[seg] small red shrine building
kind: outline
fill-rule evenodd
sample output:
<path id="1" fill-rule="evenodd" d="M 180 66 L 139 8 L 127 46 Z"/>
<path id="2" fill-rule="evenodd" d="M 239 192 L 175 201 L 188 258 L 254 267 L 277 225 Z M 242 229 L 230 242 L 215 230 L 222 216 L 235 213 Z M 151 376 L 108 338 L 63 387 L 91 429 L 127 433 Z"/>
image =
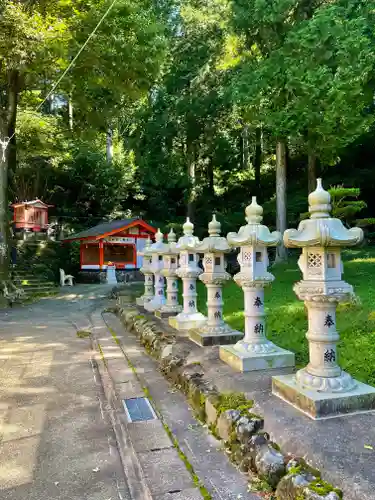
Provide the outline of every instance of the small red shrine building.
<path id="1" fill-rule="evenodd" d="M 153 239 L 156 229 L 141 219 L 137 218 L 131 218 L 104 223 L 64 239 L 64 242 L 80 240 L 80 264 L 81 270 L 102 270 L 106 269 L 109 262 L 115 265 L 117 269 L 138 269 L 142 266 L 143 258 L 137 254 L 144 249 L 146 240 L 149 236 Z"/>
<path id="2" fill-rule="evenodd" d="M 34 199 L 36 200 L 16 203 L 12 204 L 13 212 L 13 221 L 15 232 L 33 232 L 35 233 L 48 231 L 48 208 L 53 207 L 53 205 L 46 204 L 39 199 Z"/>

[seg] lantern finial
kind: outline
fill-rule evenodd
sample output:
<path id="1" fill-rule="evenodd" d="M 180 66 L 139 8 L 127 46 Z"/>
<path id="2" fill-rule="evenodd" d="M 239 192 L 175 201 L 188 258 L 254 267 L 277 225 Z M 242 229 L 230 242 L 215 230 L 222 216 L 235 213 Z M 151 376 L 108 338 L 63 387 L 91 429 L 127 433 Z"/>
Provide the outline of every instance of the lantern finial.
<path id="1" fill-rule="evenodd" d="M 263 208 L 257 203 L 256 196 L 252 196 L 252 201 L 250 205 L 246 207 L 245 211 L 246 215 L 246 221 L 250 224 L 257 224 L 262 222 L 263 216 Z"/>
<path id="2" fill-rule="evenodd" d="M 322 183 L 322 179 L 318 177 L 317 182 L 317 186 L 315 190 L 310 194 L 308 198 L 309 206 L 309 211 L 312 219 L 321 218 L 329 218 L 331 209 L 331 198 L 330 193 L 323 189 Z"/>
<path id="3" fill-rule="evenodd" d="M 217 215 L 213 214 L 211 222 L 208 225 L 208 232 L 210 236 L 220 236 L 221 230 L 221 225 L 219 221 L 217 221 L 216 216 Z"/>
<path id="4" fill-rule="evenodd" d="M 159 227 L 155 236 L 156 243 L 157 241 L 158 243 L 163 241 L 163 235 L 160 230 L 160 229 Z"/>
<path id="5" fill-rule="evenodd" d="M 184 235 L 191 236 L 193 235 L 194 225 L 190 220 L 190 219 L 191 218 L 187 217 L 186 221 L 183 226 L 183 231 Z"/>
<path id="6" fill-rule="evenodd" d="M 168 236 L 168 243 L 176 243 L 176 235 L 173 230 L 173 228 L 171 228 L 169 233 Z"/>

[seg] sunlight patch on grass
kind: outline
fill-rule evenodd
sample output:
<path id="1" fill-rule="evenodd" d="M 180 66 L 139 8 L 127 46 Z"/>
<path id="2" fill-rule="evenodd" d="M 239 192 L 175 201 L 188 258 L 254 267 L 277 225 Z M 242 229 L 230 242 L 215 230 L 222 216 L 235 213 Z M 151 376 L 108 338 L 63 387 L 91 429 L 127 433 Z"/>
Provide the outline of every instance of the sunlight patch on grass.
<path id="1" fill-rule="evenodd" d="M 347 263 L 345 264 L 350 266 L 357 263 L 370 263 L 374 264 L 375 262 L 375 257 L 366 257 L 362 258 L 356 258 L 352 260 L 345 262 Z"/>

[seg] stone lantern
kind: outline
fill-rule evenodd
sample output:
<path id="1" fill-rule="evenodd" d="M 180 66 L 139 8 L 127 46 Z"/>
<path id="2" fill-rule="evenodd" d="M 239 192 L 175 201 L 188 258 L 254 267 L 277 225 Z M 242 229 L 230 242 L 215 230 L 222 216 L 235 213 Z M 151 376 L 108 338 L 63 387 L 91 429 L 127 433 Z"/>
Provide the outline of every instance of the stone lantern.
<path id="1" fill-rule="evenodd" d="M 299 299 L 304 301 L 308 314 L 308 331 L 306 335 L 309 345 L 309 364 L 294 375 L 273 377 L 273 393 L 297 407 L 311 417 L 316 419 L 375 408 L 375 389 L 356 381 L 347 373 L 342 370 L 337 362 L 337 344 L 339 337 L 336 327 L 336 310 L 338 303 L 350 299 L 353 293 L 352 287 L 341 279 L 343 268 L 340 252 L 341 247 L 358 245 L 363 239 L 363 231 L 359 228 L 346 229 L 340 220 L 330 217 L 330 194 L 322 188 L 321 179 L 318 179 L 316 190 L 309 195 L 309 206 L 310 218 L 301 222 L 297 230 L 289 229 L 284 234 L 285 246 L 293 248 L 303 248 L 298 263 L 304 278 L 294 286 L 294 290 Z"/>
<path id="2" fill-rule="evenodd" d="M 194 226 L 190 221 L 188 217 L 183 227 L 183 236 L 179 238 L 176 248 L 179 252 L 179 267 L 176 273 L 182 279 L 183 285 L 183 311 L 176 316 L 169 318 L 169 324 L 178 330 L 188 330 L 199 327 L 206 321 L 206 317 L 197 311 L 197 302 L 196 281 L 198 276 L 203 272 L 199 265 L 199 254 L 196 249 L 200 242 L 198 238 L 193 235 Z"/>
<path id="3" fill-rule="evenodd" d="M 144 248 L 142 252 L 138 252 L 139 255 L 143 257 L 143 262 L 142 266 L 140 270 L 144 276 L 145 280 L 145 285 L 144 294 L 136 299 L 137 305 L 142 306 L 147 302 L 151 301 L 154 297 L 153 274 L 152 270 L 150 268 L 151 264 L 152 256 L 150 252 L 151 242 L 150 237 L 148 237 Z"/>
<path id="4" fill-rule="evenodd" d="M 166 279 L 167 283 L 167 296 L 166 303 L 162 306 L 160 310 L 155 311 L 155 315 L 160 318 L 174 315 L 181 312 L 182 308 L 178 302 L 178 277 L 176 273 L 178 266 L 178 251 L 176 248 L 176 236 L 172 228 L 168 235 L 168 244 L 164 244 L 164 247 L 162 251 L 163 259 L 163 269 L 161 273 Z"/>
<path id="5" fill-rule="evenodd" d="M 237 371 L 248 371 L 288 367 L 294 367 L 294 354 L 279 347 L 268 340 L 266 336 L 266 330 L 264 306 L 264 288 L 270 285 L 275 278 L 267 269 L 269 264 L 267 247 L 276 246 L 281 242 L 281 234 L 277 232 L 270 233 L 269 229 L 261 223 L 263 216 L 263 208 L 256 203 L 256 197 L 252 197 L 252 203 L 246 209 L 246 217 L 247 225 L 241 227 L 238 233 L 229 233 L 226 238 L 232 247 L 240 247 L 238 259 L 241 268 L 239 273 L 235 275 L 234 279 L 238 285 L 242 287 L 244 294 L 245 334 L 244 338 L 232 346 L 221 346 L 220 351 L 220 358 Z"/>
<path id="6" fill-rule="evenodd" d="M 206 285 L 207 293 L 207 303 L 208 317 L 207 322 L 201 328 L 192 330 L 189 333 L 191 339 L 202 346 L 222 344 L 230 344 L 235 342 L 243 337 L 243 333 L 234 330 L 224 322 L 223 317 L 222 285 L 232 277 L 226 271 L 226 267 L 225 254 L 230 252 L 230 247 L 225 237 L 220 236 L 221 230 L 221 225 L 217 220 L 214 214 L 212 220 L 208 226 L 209 237 L 205 238 L 202 243 L 197 246 L 196 250 L 204 254 L 203 264 L 205 272 L 198 277 Z"/>
<path id="7" fill-rule="evenodd" d="M 165 280 L 161 273 L 163 268 L 163 256 L 161 252 L 164 250 L 163 235 L 159 228 L 155 236 L 155 243 L 151 245 L 149 252 L 151 253 L 152 259 L 150 269 L 153 273 L 154 277 L 154 296 L 151 301 L 145 303 L 144 306 L 146 310 L 150 311 L 154 311 L 161 308 L 165 303 L 165 296 L 164 292 L 165 286 Z"/>

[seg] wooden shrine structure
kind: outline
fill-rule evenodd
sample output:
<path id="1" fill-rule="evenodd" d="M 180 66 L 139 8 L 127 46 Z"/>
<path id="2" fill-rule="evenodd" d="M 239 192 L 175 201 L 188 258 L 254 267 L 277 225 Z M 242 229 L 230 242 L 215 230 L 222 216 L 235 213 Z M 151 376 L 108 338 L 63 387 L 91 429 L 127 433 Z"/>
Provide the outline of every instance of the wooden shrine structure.
<path id="1" fill-rule="evenodd" d="M 142 267 L 142 258 L 138 253 L 143 250 L 147 238 L 150 237 L 153 239 L 156 229 L 143 220 L 138 218 L 118 220 L 100 224 L 94 227 L 64 239 L 63 242 L 76 241 L 80 240 L 80 267 L 82 271 L 106 270 L 108 263 L 112 263 L 119 270 L 134 270 Z"/>
<path id="2" fill-rule="evenodd" d="M 23 234 L 25 237 L 27 233 L 46 233 L 48 228 L 48 209 L 53 206 L 45 203 L 39 199 L 31 201 L 18 202 L 11 205 L 13 209 L 13 227 L 15 234 Z"/>

